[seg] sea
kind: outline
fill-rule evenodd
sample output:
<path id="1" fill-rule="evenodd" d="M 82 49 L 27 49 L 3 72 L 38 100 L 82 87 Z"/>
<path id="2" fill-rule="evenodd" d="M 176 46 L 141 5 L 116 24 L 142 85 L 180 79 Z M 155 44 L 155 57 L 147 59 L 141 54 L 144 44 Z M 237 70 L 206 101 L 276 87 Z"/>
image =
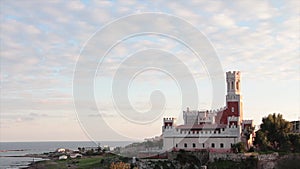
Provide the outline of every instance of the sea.
<path id="1" fill-rule="evenodd" d="M 131 141 L 99 141 L 95 142 L 91 141 L 70 141 L 56 142 L 53 141 L 49 142 L 0 142 L 0 169 L 14 169 L 27 168 L 30 163 L 43 160 L 48 160 L 46 159 L 37 158 L 29 157 L 24 157 L 24 155 L 29 154 L 40 154 L 54 151 L 59 148 L 63 148 L 73 150 L 78 150 L 78 147 L 97 147 L 99 144 L 102 148 L 104 146 L 108 146 L 112 148 L 117 147 L 123 147 L 134 142 Z"/>

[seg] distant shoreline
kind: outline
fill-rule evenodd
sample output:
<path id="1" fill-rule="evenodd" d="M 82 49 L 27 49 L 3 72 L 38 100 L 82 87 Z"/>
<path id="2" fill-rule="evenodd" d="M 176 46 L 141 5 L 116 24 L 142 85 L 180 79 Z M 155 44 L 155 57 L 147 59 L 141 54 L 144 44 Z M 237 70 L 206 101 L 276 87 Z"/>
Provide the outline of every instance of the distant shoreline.
<path id="1" fill-rule="evenodd" d="M 5 142 L 1 141 L 0 144 L 0 168 L 16 168 L 20 167 L 23 168 L 27 166 L 34 161 L 44 160 L 48 161 L 52 159 L 46 155 L 53 152 L 58 148 L 65 148 L 71 150 L 78 150 L 79 147 L 97 147 L 97 142 L 89 141 L 48 141 L 50 142 L 43 141 L 27 142 L 29 141 L 17 142 Z M 131 141 L 114 141 L 110 142 L 104 141 L 98 141 L 98 145 L 104 146 L 107 145 L 111 147 L 123 147 L 132 143 Z"/>

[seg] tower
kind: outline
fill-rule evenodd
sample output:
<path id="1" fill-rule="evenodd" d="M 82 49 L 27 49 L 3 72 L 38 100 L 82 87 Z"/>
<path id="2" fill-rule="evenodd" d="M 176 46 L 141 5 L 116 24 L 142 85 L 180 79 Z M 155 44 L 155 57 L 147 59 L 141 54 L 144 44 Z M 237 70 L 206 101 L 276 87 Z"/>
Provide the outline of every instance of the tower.
<path id="1" fill-rule="evenodd" d="M 240 71 L 232 71 L 234 72 L 228 71 L 230 72 L 226 72 L 226 80 L 227 88 L 226 101 L 226 105 L 227 109 L 223 111 L 221 116 L 220 123 L 225 124 L 230 124 L 230 126 L 233 122 L 235 125 L 240 125 L 243 119 L 243 109 L 241 93 L 241 75 Z"/>
<path id="2" fill-rule="evenodd" d="M 226 72 L 227 91 L 226 99 L 226 103 L 228 116 L 240 117 L 238 119 L 239 124 L 240 124 L 243 118 L 243 109 L 241 91 L 241 75 L 240 71 L 232 71 L 234 72 L 228 71 L 230 72 Z"/>
<path id="3" fill-rule="evenodd" d="M 176 126 L 175 122 L 176 124 L 176 119 L 174 118 L 163 118 L 163 122 L 164 124 L 162 128 L 163 133 L 165 130 L 165 129 L 169 129 L 174 127 L 175 126 Z"/>
<path id="4" fill-rule="evenodd" d="M 226 99 L 227 103 L 229 101 L 240 101 L 240 89 L 241 91 L 240 84 L 240 71 L 232 71 L 234 72 L 228 71 L 230 72 L 226 72 L 227 91 Z"/>

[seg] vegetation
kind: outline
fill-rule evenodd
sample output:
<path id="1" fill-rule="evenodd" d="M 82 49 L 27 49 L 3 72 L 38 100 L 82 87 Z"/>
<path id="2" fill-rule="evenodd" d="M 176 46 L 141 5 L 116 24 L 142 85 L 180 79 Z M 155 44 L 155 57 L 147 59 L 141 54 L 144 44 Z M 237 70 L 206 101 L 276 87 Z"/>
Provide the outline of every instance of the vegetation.
<path id="1" fill-rule="evenodd" d="M 135 157 L 137 156 L 139 151 L 141 151 L 149 149 L 162 149 L 163 144 L 163 140 L 161 139 L 159 140 L 147 141 L 135 143 L 133 143 L 124 147 L 124 148 L 119 147 L 115 148 L 113 152 L 120 155 L 130 157 Z"/>
<path id="2" fill-rule="evenodd" d="M 163 145 L 163 141 L 161 138 L 160 140 L 150 141 L 149 140 L 139 143 L 133 143 L 125 147 L 126 148 L 133 147 L 137 147 L 141 146 L 147 148 L 157 147 L 157 148 L 161 149 Z"/>
<path id="3" fill-rule="evenodd" d="M 129 163 L 120 162 L 114 163 L 115 162 L 111 163 L 110 168 L 111 169 L 130 169 L 131 167 Z"/>
<path id="4" fill-rule="evenodd" d="M 244 147 L 246 147 L 244 142 L 238 142 L 240 143 L 233 144 L 231 148 L 233 152 L 238 153 L 242 153 L 246 152 L 246 148 Z"/>
<path id="5" fill-rule="evenodd" d="M 88 150 L 85 149 L 85 147 L 78 147 L 78 150 L 81 154 L 89 156 L 100 155 L 106 152 L 107 151 L 109 151 L 109 147 L 107 148 L 103 148 L 103 149 L 99 146 L 94 149 L 93 148 Z"/>
<path id="6" fill-rule="evenodd" d="M 262 125 L 261 123 L 260 128 L 256 133 L 255 143 L 261 152 L 262 151 L 281 151 L 290 152 L 288 151 L 296 152 L 300 152 L 300 135 L 295 133 L 291 133 L 292 129 L 292 127 L 291 123 L 287 121 L 283 118 L 281 114 L 277 114 L 273 113 L 275 114 L 270 114 L 262 119 Z"/>
<path id="7" fill-rule="evenodd" d="M 33 168 L 39 168 L 44 169 L 42 168 L 53 169 L 58 169 L 56 168 L 63 169 L 71 168 L 82 169 L 92 169 L 103 165 L 103 157 L 97 156 L 94 157 L 78 159 L 57 160 L 53 160 L 41 161 L 34 164 L 29 168 L 35 169 Z"/>
<path id="8" fill-rule="evenodd" d="M 296 154 L 292 154 L 294 155 L 288 155 L 287 158 L 283 158 L 278 161 L 277 164 L 276 169 L 298 169 L 300 165 L 300 156 Z"/>
<path id="9" fill-rule="evenodd" d="M 257 168 L 258 160 L 259 159 L 250 156 L 250 157 L 244 160 L 239 161 L 223 160 L 220 159 L 208 164 L 208 168 L 213 169 L 230 169 L 234 168 L 241 169 L 252 169 Z"/>
<path id="10" fill-rule="evenodd" d="M 31 165 L 30 169 L 38 168 L 41 169 L 58 169 L 56 168 L 62 169 L 66 169 L 70 168 L 75 169 L 109 169 L 113 166 L 117 167 L 122 165 L 123 164 L 131 162 L 131 159 L 129 158 L 124 157 L 108 153 L 106 153 L 102 155 L 90 156 L 86 156 L 82 158 L 77 159 L 73 159 L 61 160 L 55 159 L 37 162 L 32 165 Z"/>
<path id="11" fill-rule="evenodd" d="M 192 153 L 187 153 L 183 150 L 180 150 L 175 160 L 176 160 L 182 165 L 187 164 L 187 163 L 191 165 L 201 166 L 202 165 L 201 162 L 196 156 L 191 154 Z"/>

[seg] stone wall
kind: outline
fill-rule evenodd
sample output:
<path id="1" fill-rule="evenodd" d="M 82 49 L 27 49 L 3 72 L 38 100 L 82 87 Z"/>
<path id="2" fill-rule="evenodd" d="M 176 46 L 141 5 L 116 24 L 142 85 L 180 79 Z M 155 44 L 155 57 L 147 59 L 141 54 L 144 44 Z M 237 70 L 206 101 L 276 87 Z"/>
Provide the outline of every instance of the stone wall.
<path id="1" fill-rule="evenodd" d="M 214 161 L 219 159 L 224 160 L 239 161 L 244 160 L 251 156 L 258 159 L 258 161 L 274 161 L 278 159 L 279 158 L 279 154 L 276 152 L 270 154 L 266 154 L 248 153 L 237 153 L 239 154 L 233 153 L 218 153 L 210 152 L 209 155 L 209 160 L 210 162 L 214 162 Z"/>
<path id="2" fill-rule="evenodd" d="M 139 168 L 144 169 L 153 169 L 158 167 L 169 168 L 184 168 L 182 169 L 189 168 L 202 168 L 199 166 L 209 165 L 208 163 L 218 162 L 218 160 L 223 160 L 234 161 L 236 165 L 243 164 L 244 167 L 251 164 L 254 168 L 259 169 L 295 169 L 299 166 L 300 162 L 300 154 L 290 154 L 283 156 L 279 156 L 277 152 L 269 154 L 247 153 L 242 154 L 242 153 L 238 154 L 232 153 L 218 153 L 201 151 L 195 152 L 180 151 L 176 152 L 168 152 L 168 159 L 143 159 L 138 162 Z"/>

